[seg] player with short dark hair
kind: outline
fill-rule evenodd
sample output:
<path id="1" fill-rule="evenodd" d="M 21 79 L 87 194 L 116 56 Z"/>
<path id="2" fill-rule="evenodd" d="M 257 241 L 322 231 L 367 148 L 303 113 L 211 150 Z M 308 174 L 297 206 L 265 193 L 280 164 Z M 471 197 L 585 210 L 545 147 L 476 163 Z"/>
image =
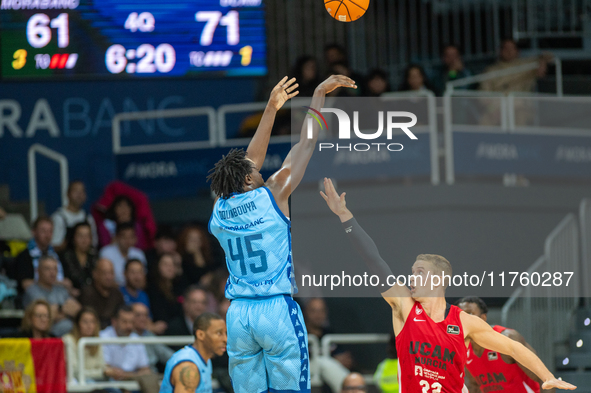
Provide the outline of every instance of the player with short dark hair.
<path id="1" fill-rule="evenodd" d="M 484 393 L 502 390 L 510 392 L 535 393 L 540 393 L 540 379 L 533 373 L 510 356 L 486 349 L 471 340 L 468 348 L 466 366 L 466 385 L 471 393 Z M 480 297 L 470 296 L 461 299 L 455 303 L 465 312 L 480 318 L 486 322 L 488 310 L 486 303 Z M 534 350 L 517 331 L 496 325 L 492 329 L 524 345 L 533 352 Z"/>
<path id="2" fill-rule="evenodd" d="M 307 334 L 300 308 L 291 296 L 296 292 L 292 263 L 288 198 L 300 182 L 314 150 L 320 127 L 314 123 L 312 127 L 312 138 L 307 137 L 307 117 L 302 127 L 299 142 L 293 146 L 279 170 L 265 181 L 259 171 L 264 161 L 276 111 L 289 99 L 297 94 L 295 80 L 285 77 L 275 86 L 258 128 L 246 151 L 233 149 L 215 165 L 210 176 L 212 190 L 217 195 L 208 229 L 217 238 L 225 253 L 229 276 L 224 294 L 232 301 L 227 313 L 229 369 L 235 393 L 278 391 L 304 392 L 310 390 L 307 342 Z M 349 77 L 333 75 L 316 88 L 311 104 L 312 110 L 317 111 L 323 106 L 325 95 L 339 87 L 357 88 Z"/>
<path id="3" fill-rule="evenodd" d="M 447 304 L 445 297 L 446 281 L 438 283 L 427 280 L 429 276 L 445 274 L 451 276 L 451 264 L 443 257 L 431 254 L 420 254 L 412 266 L 412 275 L 410 279 L 410 289 L 405 285 L 397 283 L 381 294 L 392 308 L 393 324 L 400 367 L 399 378 L 400 391 L 405 393 L 426 392 L 458 393 L 464 388 L 464 375 L 466 363 L 466 349 L 470 341 L 499 353 L 507 354 L 536 374 L 543 382 L 543 389 L 576 389 L 573 385 L 555 378 L 538 357 L 524 345 L 494 330 L 480 318 L 462 311 L 459 307 Z M 377 275 L 382 283 L 389 283 L 387 279 L 393 275 L 390 268 L 381 257 L 375 244 L 356 221 L 353 215 L 346 207 L 345 192 L 339 196 L 330 179 L 324 178 L 325 192 L 320 192 L 332 212 L 339 217 L 349 240 L 363 258 L 373 275 Z"/>
<path id="4" fill-rule="evenodd" d="M 206 312 L 195 320 L 193 326 L 194 343 L 183 348 L 173 354 L 166 364 L 163 380 L 160 389 L 160 393 L 212 393 L 212 367 L 211 358 L 223 355 L 226 349 L 227 337 L 226 325 L 222 317 L 214 313 Z"/>

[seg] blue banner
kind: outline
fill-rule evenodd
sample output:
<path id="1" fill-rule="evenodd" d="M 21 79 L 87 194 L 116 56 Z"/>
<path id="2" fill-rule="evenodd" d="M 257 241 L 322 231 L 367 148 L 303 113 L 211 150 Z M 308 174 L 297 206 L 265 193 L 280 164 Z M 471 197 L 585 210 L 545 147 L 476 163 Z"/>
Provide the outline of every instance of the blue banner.
<path id="1" fill-rule="evenodd" d="M 0 88 L 0 184 L 9 184 L 12 201 L 27 200 L 29 196 L 28 187 L 27 153 L 32 144 L 39 143 L 66 156 L 69 162 L 70 179 L 81 179 L 86 183 L 89 204 L 97 200 L 106 184 L 115 178 L 115 161 L 112 151 L 112 118 L 119 113 L 206 106 L 217 107 L 224 104 L 255 101 L 256 79 L 232 79 L 164 80 L 110 82 L 106 81 L 78 82 L 19 82 L 1 83 Z M 208 138 L 207 120 L 203 116 L 123 122 L 121 128 L 121 146 L 128 146 L 204 140 Z M 38 157 L 37 170 L 39 201 L 45 203 L 45 211 L 50 214 L 61 205 L 58 164 L 42 157 Z M 236 136 L 242 120 L 240 116 L 229 117 L 227 123 L 228 137 Z"/>
<path id="2" fill-rule="evenodd" d="M 117 178 L 145 192 L 151 198 L 167 198 L 196 196 L 200 192 L 206 192 L 209 187 L 206 177 L 217 161 L 231 149 L 228 147 L 191 150 L 125 154 L 116 155 Z M 266 179 L 280 168 L 291 147 L 291 143 L 278 143 L 269 145 L 265 162 L 261 170 L 262 177 Z M 245 148 L 248 146 L 241 146 L 237 148 Z"/>
<path id="3" fill-rule="evenodd" d="M 409 176 L 431 176 L 430 139 L 429 134 L 418 134 L 418 140 L 410 140 L 404 135 L 393 136 L 391 140 L 383 138 L 367 141 L 357 139 L 347 142 L 338 139 L 319 142 L 304 177 L 304 181 L 318 181 L 327 176 L 339 180 L 365 180 L 388 179 Z"/>
<path id="4" fill-rule="evenodd" d="M 513 173 L 532 176 L 582 178 L 591 178 L 591 138 L 575 136 L 510 134 L 465 132 L 455 132 L 453 136 L 454 158 L 454 169 L 456 175 L 501 175 L 507 173 Z"/>
<path id="5" fill-rule="evenodd" d="M 308 165 L 303 182 L 314 183 L 325 177 L 331 177 L 340 180 L 365 180 L 388 179 L 406 176 L 430 176 L 429 135 L 421 135 L 418 140 L 409 141 L 407 137 L 402 136 L 389 140 L 375 140 L 368 151 L 363 151 L 368 144 L 356 140 L 350 145 L 342 141 L 328 140 L 318 142 L 316 149 Z M 209 171 L 214 165 L 230 148 L 215 148 L 180 151 L 123 154 L 116 156 L 117 178 L 147 193 L 150 198 L 164 198 L 193 196 L 207 191 L 209 184 L 206 180 Z M 266 179 L 278 170 L 292 147 L 291 143 L 273 143 L 269 145 L 266 159 L 261 171 L 262 177 Z M 338 142 L 339 150 L 335 150 Z M 330 143 L 335 147 L 329 148 Z"/>

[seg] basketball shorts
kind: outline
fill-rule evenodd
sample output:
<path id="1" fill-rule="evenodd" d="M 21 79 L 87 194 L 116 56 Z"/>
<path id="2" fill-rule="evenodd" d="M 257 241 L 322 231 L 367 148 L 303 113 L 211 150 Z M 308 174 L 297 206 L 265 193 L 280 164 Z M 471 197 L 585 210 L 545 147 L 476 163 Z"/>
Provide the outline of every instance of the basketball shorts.
<path id="1" fill-rule="evenodd" d="M 278 295 L 269 297 L 253 299 L 249 298 L 234 299 L 229 307 L 226 318 L 228 333 L 227 351 L 229 356 L 229 371 L 235 393 L 290 392 L 310 392 L 308 336 L 300 306 L 288 295 Z"/>

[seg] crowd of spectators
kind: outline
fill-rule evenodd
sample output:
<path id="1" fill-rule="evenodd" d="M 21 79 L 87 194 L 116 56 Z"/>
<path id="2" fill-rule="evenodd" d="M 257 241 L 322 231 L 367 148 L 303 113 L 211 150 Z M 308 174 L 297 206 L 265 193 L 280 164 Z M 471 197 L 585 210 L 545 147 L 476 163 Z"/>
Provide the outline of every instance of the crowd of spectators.
<path id="1" fill-rule="evenodd" d="M 223 292 L 228 273 L 224 262 L 214 256 L 210 235 L 202 226 L 193 224 L 179 229 L 177 234 L 168 225 L 157 228 L 147 198 L 142 193 L 120 182 L 111 183 L 90 213 L 83 209 L 86 199 L 85 185 L 80 181 L 73 181 L 67 190 L 68 204 L 49 216 L 40 216 L 32 223 L 32 238 L 9 266 L 3 266 L 7 276 L 18 283 L 17 307 L 21 305 L 25 313 L 19 330 L 2 329 L 2 337 L 19 337 L 38 338 L 61 337 L 68 344 L 67 359 L 76 369 L 80 363 L 75 346 L 81 337 L 150 337 L 162 335 L 191 336 L 193 321 L 205 311 L 225 313 L 228 305 Z M 150 391 L 150 386 L 159 386 L 152 378 L 164 370 L 165 363 L 179 346 L 128 344 L 89 346 L 85 348 L 86 377 L 90 380 L 137 380 L 144 391 Z M 216 361 L 218 379 L 224 380 L 223 369 L 227 370 L 227 357 Z M 226 391 L 232 391 L 228 378 Z"/>
<path id="2" fill-rule="evenodd" d="M 341 74 L 351 77 L 362 89 L 335 90 L 334 95 L 371 97 L 394 91 L 431 91 L 439 96 L 443 95 L 447 82 L 468 77 L 474 75 L 473 71 L 465 66 L 460 47 L 455 45 L 448 45 L 443 48 L 439 64 L 427 70 L 419 63 L 413 63 L 407 66 L 403 73 L 401 82 L 397 89 L 393 89 L 390 84 L 390 77 L 384 69 L 374 68 L 365 75 L 360 74 L 351 68 L 346 51 L 341 45 L 331 44 L 325 47 L 323 65 L 315 57 L 307 55 L 300 57 L 296 62 L 292 74 L 298 79 L 300 95 L 307 97 L 312 96 L 315 88 L 323 79 L 322 75 Z M 545 54 L 536 58 L 530 57 L 521 57 L 517 43 L 511 39 L 505 39 L 501 43 L 498 53 L 498 60 L 486 68 L 481 72 L 492 72 L 518 66 L 537 61 L 539 65 L 536 69 L 490 80 L 477 85 L 471 85 L 460 87 L 460 89 L 478 89 L 483 91 L 507 93 L 513 91 L 533 92 L 535 88 L 536 80 L 545 76 L 547 71 L 547 63 L 552 59 L 551 55 Z"/>

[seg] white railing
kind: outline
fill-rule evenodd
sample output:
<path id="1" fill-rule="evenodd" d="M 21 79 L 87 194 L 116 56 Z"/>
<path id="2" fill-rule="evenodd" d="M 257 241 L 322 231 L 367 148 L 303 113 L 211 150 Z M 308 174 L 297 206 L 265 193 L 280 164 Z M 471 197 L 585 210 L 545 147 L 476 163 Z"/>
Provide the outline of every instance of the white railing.
<path id="1" fill-rule="evenodd" d="M 90 345 L 127 344 L 141 344 L 154 345 L 158 344 L 169 345 L 187 345 L 194 342 L 194 336 L 171 336 L 165 337 L 161 336 L 159 337 L 122 337 L 112 338 L 90 337 L 79 339 L 76 348 L 71 350 L 77 351 L 78 365 L 78 370 L 74 370 L 71 362 L 68 362 L 67 373 L 68 391 L 85 392 L 97 389 L 112 388 L 121 388 L 131 390 L 138 390 L 140 385 L 135 381 L 116 381 L 94 382 L 87 381 L 84 351 L 85 347 Z M 309 335 L 308 338 L 310 357 L 316 357 L 321 356 L 321 347 L 319 339 L 314 335 Z M 317 384 L 315 386 L 321 385 L 318 371 L 311 369 L 310 373 L 316 377 L 310 382 Z M 77 377 L 77 383 L 74 382 L 75 374 Z"/>
<path id="2" fill-rule="evenodd" d="M 331 344 L 364 344 L 385 343 L 389 341 L 391 335 L 387 334 L 370 333 L 366 334 L 326 334 L 321 341 L 321 352 L 323 356 L 329 356 L 331 351 L 330 350 Z"/>
<path id="3" fill-rule="evenodd" d="M 36 143 L 31 146 L 28 151 L 28 165 L 29 187 L 30 217 L 30 221 L 33 222 L 38 216 L 38 192 L 37 185 L 36 162 L 36 154 L 39 154 L 57 162 L 60 167 L 60 186 L 62 205 L 64 206 L 68 205 L 67 192 L 69 181 L 68 159 L 63 154 Z"/>
<path id="4" fill-rule="evenodd" d="M 589 108 L 591 108 L 591 97 L 573 96 L 562 96 L 558 97 L 552 94 L 530 93 L 522 92 L 512 92 L 507 95 L 507 99 L 506 103 L 507 107 L 508 123 L 507 127 L 509 133 L 527 133 L 556 135 L 556 128 L 560 128 L 560 135 L 569 136 L 591 136 L 591 131 L 585 122 L 581 122 L 576 127 L 569 124 L 562 123 L 559 125 L 552 125 L 546 124 L 538 119 L 539 114 L 552 111 L 563 117 L 569 116 L 566 112 L 571 111 L 573 118 L 580 118 L 580 113 L 588 114 Z M 520 124 L 516 124 L 516 109 L 522 112 L 531 113 L 535 118 L 535 124 L 526 125 Z M 579 109 L 579 113 L 575 113 L 574 108 Z M 550 109 L 550 105 L 555 106 Z"/>
<path id="5" fill-rule="evenodd" d="M 324 335 L 321 341 L 321 350 L 322 356 L 330 356 L 330 349 L 333 344 L 366 344 L 387 343 L 390 339 L 390 334 L 368 333 L 365 334 L 328 334 Z M 373 375 L 364 375 L 365 380 L 369 382 L 373 381 Z"/>
<path id="6" fill-rule="evenodd" d="M 432 91 L 426 90 L 424 91 L 417 91 L 401 92 L 385 93 L 380 96 L 384 98 L 397 98 L 422 97 L 426 97 L 427 101 L 428 115 L 428 124 L 430 139 L 430 150 L 431 172 L 431 181 L 433 185 L 437 185 L 440 181 L 439 158 L 438 133 L 437 124 L 437 108 L 435 95 Z"/>
<path id="7" fill-rule="evenodd" d="M 539 63 L 537 60 L 528 63 L 513 67 L 495 71 L 488 72 L 451 81 L 446 83 L 446 88 L 444 96 L 449 96 L 453 95 L 454 89 L 458 87 L 467 86 L 474 84 L 507 76 L 514 75 L 537 69 L 539 68 Z M 559 57 L 555 57 L 550 61 L 555 64 L 556 72 L 556 96 L 563 96 L 562 62 Z"/>
<path id="8" fill-rule="evenodd" d="M 549 272 L 554 281 L 554 273 L 561 273 L 562 279 L 562 285 L 557 285 L 552 281 L 550 286 L 536 286 L 530 285 L 517 289 L 503 307 L 502 312 L 502 325 L 520 331 L 526 339 L 538 353 L 538 355 L 552 371 L 554 367 L 556 345 L 565 343 L 570 332 L 571 319 L 579 304 L 580 291 L 579 278 L 579 233 L 577 220 L 574 214 L 568 214 L 548 236 L 544 247 L 545 253 L 527 270 L 530 278 L 535 271 L 543 281 L 543 273 Z M 565 282 L 570 276 L 564 272 L 573 272 L 568 287 Z"/>
<path id="9" fill-rule="evenodd" d="M 156 110 L 148 111 L 119 113 L 113 117 L 112 128 L 112 141 L 114 154 L 138 153 L 168 151 L 188 150 L 212 147 L 216 146 L 216 113 L 214 108 L 209 106 L 201 107 L 174 109 Z M 121 146 L 121 123 L 125 121 L 135 121 L 149 119 L 176 118 L 183 117 L 197 117 L 199 116 L 207 116 L 208 120 L 208 140 L 200 141 L 181 142 L 152 144 L 129 146 Z"/>
<path id="10" fill-rule="evenodd" d="M 534 39 L 534 45 L 537 45 L 536 39 L 541 38 L 574 37 L 583 37 L 584 33 L 584 29 L 583 25 L 589 16 L 591 2 L 588 0 L 539 0 L 535 1 L 525 0 L 513 0 L 512 8 L 513 10 L 513 38 L 517 40 L 524 38 Z"/>
<path id="11" fill-rule="evenodd" d="M 581 279 L 578 281 L 582 288 L 582 296 L 585 298 L 586 306 L 591 308 L 591 226 L 591 199 L 583 199 L 580 204 L 579 211 L 579 218 L 581 230 Z"/>

